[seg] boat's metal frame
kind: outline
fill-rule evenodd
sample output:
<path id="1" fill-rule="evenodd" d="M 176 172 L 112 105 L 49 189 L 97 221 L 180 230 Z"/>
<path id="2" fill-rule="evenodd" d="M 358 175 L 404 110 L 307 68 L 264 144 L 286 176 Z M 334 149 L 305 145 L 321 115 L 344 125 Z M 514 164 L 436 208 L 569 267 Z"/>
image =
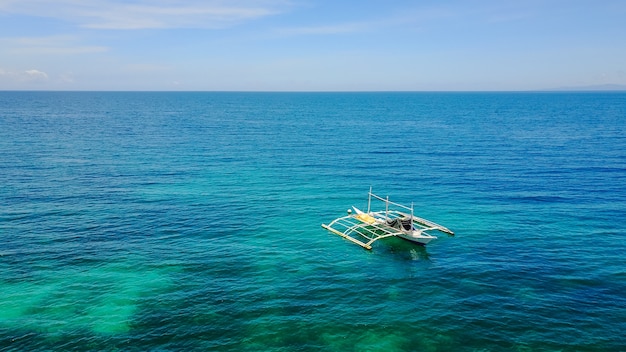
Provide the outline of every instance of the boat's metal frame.
<path id="1" fill-rule="evenodd" d="M 348 215 L 335 219 L 327 225 L 322 223 L 323 228 L 352 242 L 371 251 L 373 242 L 388 237 L 397 236 L 422 245 L 426 244 L 437 237 L 428 233 L 427 231 L 435 230 L 450 235 L 455 235 L 452 231 L 443 226 L 422 218 L 414 216 L 413 203 L 410 207 L 389 201 L 389 197 L 381 197 L 372 193 L 371 187 L 368 196 L 368 203 L 367 212 L 361 211 L 355 207 L 348 210 Z M 404 231 L 400 229 L 390 226 L 388 221 L 391 221 L 395 219 L 410 219 L 412 224 L 412 229 Z M 385 210 L 377 211 L 372 211 L 371 207 L 372 203 L 372 199 L 384 202 L 385 206 Z"/>

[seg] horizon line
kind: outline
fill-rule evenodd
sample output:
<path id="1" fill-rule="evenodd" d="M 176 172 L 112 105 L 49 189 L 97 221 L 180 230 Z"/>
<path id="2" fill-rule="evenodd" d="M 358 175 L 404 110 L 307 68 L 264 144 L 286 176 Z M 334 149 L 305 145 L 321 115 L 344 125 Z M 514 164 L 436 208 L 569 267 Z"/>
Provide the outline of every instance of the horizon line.
<path id="1" fill-rule="evenodd" d="M 161 90 L 157 89 L 153 90 L 97 89 L 89 90 L 53 89 L 0 89 L 0 92 L 90 92 L 115 93 L 113 92 L 128 93 L 157 93 L 161 92 L 166 93 L 525 93 L 580 92 L 626 92 L 626 85 L 624 86 L 618 86 L 614 88 L 590 88 L 582 87 L 538 89 L 518 90 L 167 90 L 165 89 Z"/>

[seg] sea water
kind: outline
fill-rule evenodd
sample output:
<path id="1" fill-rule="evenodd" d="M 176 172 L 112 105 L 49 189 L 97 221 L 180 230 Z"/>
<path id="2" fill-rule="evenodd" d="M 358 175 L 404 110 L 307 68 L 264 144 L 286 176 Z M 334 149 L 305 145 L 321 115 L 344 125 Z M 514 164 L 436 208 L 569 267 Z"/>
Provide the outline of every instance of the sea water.
<path id="1" fill-rule="evenodd" d="M 0 351 L 84 350 L 367 351 L 626 351 L 626 93 L 312 93 L 0 92 Z M 454 238 L 443 235 L 424 248 L 397 238 L 378 241 L 370 252 L 320 228 L 353 206 L 366 207 L 368 189 L 399 203 L 414 204 L 416 215 L 438 222 L 456 232 Z"/>

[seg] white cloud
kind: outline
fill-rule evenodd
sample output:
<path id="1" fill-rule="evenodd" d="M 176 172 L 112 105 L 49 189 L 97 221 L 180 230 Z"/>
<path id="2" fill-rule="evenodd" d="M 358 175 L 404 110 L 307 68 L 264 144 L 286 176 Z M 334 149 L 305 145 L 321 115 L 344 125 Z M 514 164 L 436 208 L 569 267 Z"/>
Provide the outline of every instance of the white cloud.
<path id="1" fill-rule="evenodd" d="M 20 83 L 18 82 L 26 83 L 30 82 L 32 83 L 43 82 L 48 81 L 49 77 L 47 73 L 37 69 L 31 69 L 22 71 L 8 70 L 4 69 L 0 69 L 0 78 L 4 81 L 13 82 Z"/>
<path id="2" fill-rule="evenodd" d="M 4 12 L 58 19 L 74 23 L 86 28 L 103 29 L 144 29 L 167 28 L 221 28 L 242 21 L 264 17 L 278 13 L 289 4 L 286 0 L 233 0 L 229 1 L 213 0 L 187 0 L 183 1 L 157 0 L 148 1 L 144 0 L 61 0 L 53 2 L 46 0 L 23 0 L 17 1 L 5 0 L 0 2 L 0 11 Z"/>
<path id="3" fill-rule="evenodd" d="M 35 69 L 32 69 L 24 71 L 25 77 L 29 80 L 47 80 L 48 78 L 48 74 L 42 71 L 40 71 Z"/>

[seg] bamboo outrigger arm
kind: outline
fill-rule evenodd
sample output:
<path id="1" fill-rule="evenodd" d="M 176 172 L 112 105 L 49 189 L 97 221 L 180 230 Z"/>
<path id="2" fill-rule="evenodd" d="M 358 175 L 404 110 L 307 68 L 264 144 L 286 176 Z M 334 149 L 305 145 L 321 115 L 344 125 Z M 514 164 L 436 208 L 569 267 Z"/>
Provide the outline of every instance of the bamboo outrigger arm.
<path id="1" fill-rule="evenodd" d="M 371 242 L 367 243 L 362 242 L 341 232 L 336 230 L 329 226 L 325 224 L 320 225 L 327 230 L 348 240 L 356 244 L 361 246 L 366 249 L 370 250 L 372 249 L 371 244 Z"/>

